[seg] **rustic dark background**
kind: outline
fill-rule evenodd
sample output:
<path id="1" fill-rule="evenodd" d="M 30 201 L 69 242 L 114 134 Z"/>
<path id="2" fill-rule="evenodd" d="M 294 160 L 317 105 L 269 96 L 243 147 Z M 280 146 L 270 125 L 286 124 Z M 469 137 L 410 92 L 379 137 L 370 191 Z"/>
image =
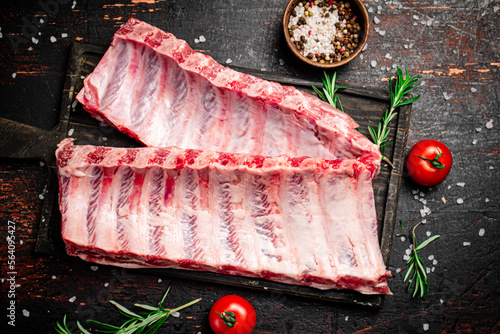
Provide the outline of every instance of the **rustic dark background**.
<path id="1" fill-rule="evenodd" d="M 225 294 L 236 293 L 249 299 L 259 313 L 256 333 L 477 333 L 500 332 L 499 244 L 499 132 L 500 2 L 485 0 L 464 0 L 390 1 L 375 0 L 364 2 L 369 11 L 371 27 L 367 48 L 361 56 L 336 72 L 342 84 L 385 88 L 396 67 L 407 67 L 411 74 L 423 76 L 417 93 L 423 95 L 413 106 L 407 147 L 426 137 L 446 142 L 453 154 L 454 165 L 447 181 L 431 189 L 417 186 L 404 174 L 396 219 L 403 221 L 403 233 L 408 234 L 413 226 L 424 218 L 428 222 L 417 230 L 419 240 L 436 233 L 442 237 L 421 252 L 429 271 L 430 288 L 427 300 L 411 299 L 402 280 L 409 240 L 395 235 L 389 269 L 394 273 L 389 285 L 395 295 L 388 296 L 382 309 L 328 303 L 294 297 L 176 279 L 87 263 L 55 256 L 42 256 L 34 252 L 45 189 L 46 166 L 38 161 L 0 159 L 0 211 L 1 307 L 0 328 L 7 328 L 7 333 L 52 333 L 56 321 L 67 315 L 70 328 L 75 328 L 75 321 L 93 318 L 119 323 L 121 318 L 108 302 L 110 298 L 129 306 L 135 302 L 155 304 L 170 284 L 171 292 L 166 305 L 176 306 L 199 297 L 204 300 L 169 321 L 160 333 L 209 333 L 208 311 L 214 301 Z M 211 56 L 220 63 L 238 66 L 290 75 L 299 78 L 318 79 L 323 73 L 298 63 L 287 49 L 282 34 L 281 19 L 287 0 L 248 1 L 100 1 L 43 0 L 39 1 L 3 1 L 0 10 L 0 117 L 49 130 L 57 123 L 69 50 L 74 40 L 108 45 L 113 34 L 130 16 L 144 20 L 185 40 L 195 49 Z M 16 225 L 16 327 L 7 326 L 9 291 L 6 242 L 9 221 Z M 194 43 L 201 35 L 207 40 L 202 43 Z"/>

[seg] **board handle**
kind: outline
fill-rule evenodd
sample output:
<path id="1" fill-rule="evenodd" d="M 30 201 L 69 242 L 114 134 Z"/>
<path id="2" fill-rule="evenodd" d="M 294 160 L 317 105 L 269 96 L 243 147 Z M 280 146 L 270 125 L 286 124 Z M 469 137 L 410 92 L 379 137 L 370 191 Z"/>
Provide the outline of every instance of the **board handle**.
<path id="1" fill-rule="evenodd" d="M 63 139 L 59 129 L 49 130 L 42 129 L 0 117 L 0 158 L 27 159 L 34 159 L 43 160 L 47 162 L 52 162 L 55 158 L 54 153 L 58 143 Z"/>

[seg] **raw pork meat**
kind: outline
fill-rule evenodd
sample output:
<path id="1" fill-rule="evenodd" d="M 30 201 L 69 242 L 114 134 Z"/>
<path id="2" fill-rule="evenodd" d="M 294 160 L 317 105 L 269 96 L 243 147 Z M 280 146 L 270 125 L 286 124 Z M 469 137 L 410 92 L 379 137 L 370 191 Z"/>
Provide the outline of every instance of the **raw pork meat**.
<path id="1" fill-rule="evenodd" d="M 60 187 L 59 203 L 62 216 L 62 235 L 68 253 L 93 262 L 128 267 L 182 268 L 261 278 L 284 283 L 310 286 L 321 289 L 342 288 L 353 289 L 365 294 L 390 293 L 385 279 L 391 274 L 386 270 L 379 248 L 372 185 L 372 178 L 377 169 L 366 157 L 355 160 L 327 160 L 315 158 L 280 156 L 274 157 L 176 148 L 117 148 L 73 145 L 72 139 L 64 139 L 56 152 Z"/>
<path id="2" fill-rule="evenodd" d="M 186 42 L 132 17 L 115 35 L 110 47 L 94 71 L 85 79 L 83 88 L 77 98 L 91 115 L 112 125 L 149 146 L 157 147 L 174 146 L 189 149 L 201 149 L 272 156 L 284 154 L 291 156 L 308 156 L 327 159 L 367 157 L 376 167 L 381 162 L 381 154 L 377 147 L 356 130 L 358 126 L 352 118 L 317 98 L 291 87 L 287 87 L 232 70 L 217 63 L 211 57 L 194 51 Z"/>

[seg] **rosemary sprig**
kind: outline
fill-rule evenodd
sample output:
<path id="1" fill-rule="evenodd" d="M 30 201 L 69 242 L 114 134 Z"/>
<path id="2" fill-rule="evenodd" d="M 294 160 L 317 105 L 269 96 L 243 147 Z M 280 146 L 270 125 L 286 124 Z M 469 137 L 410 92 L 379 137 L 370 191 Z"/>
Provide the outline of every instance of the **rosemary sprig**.
<path id="1" fill-rule="evenodd" d="M 347 87 L 341 86 L 336 86 L 336 81 L 338 81 L 336 78 L 336 71 L 330 79 L 328 74 L 324 71 L 324 78 L 322 78 L 323 86 L 322 91 L 313 85 L 312 87 L 316 92 L 321 99 L 336 108 L 344 112 L 339 96 L 335 93 L 340 89 L 344 89 Z"/>
<path id="2" fill-rule="evenodd" d="M 201 300 L 201 298 L 192 301 L 174 309 L 167 309 L 163 307 L 163 303 L 169 291 L 170 287 L 169 287 L 162 298 L 157 307 L 145 304 L 133 304 L 137 307 L 147 311 L 140 311 L 136 313 L 132 311 L 112 300 L 109 302 L 116 307 L 121 314 L 128 318 L 121 326 L 117 326 L 92 320 L 87 320 L 87 322 L 98 327 L 97 332 L 103 333 L 126 334 L 131 334 L 135 333 L 140 334 L 151 334 L 156 333 L 172 313 L 176 312 L 193 305 Z M 63 323 L 56 322 L 56 331 L 61 334 L 71 334 L 71 333 L 66 324 L 66 314 L 63 319 Z M 91 334 L 91 332 L 87 331 L 77 320 L 77 325 L 81 334 Z"/>
<path id="3" fill-rule="evenodd" d="M 424 262 L 417 252 L 425 247 L 432 242 L 440 237 L 440 235 L 435 235 L 427 239 L 418 245 L 415 234 L 415 229 L 423 222 L 420 222 L 413 228 L 412 233 L 412 239 L 413 253 L 411 257 L 407 262 L 408 268 L 404 277 L 403 281 L 406 282 L 410 276 L 412 276 L 409 282 L 408 289 L 409 292 L 414 282 L 415 284 L 414 291 L 412 297 L 419 297 L 425 299 L 427 295 L 428 286 L 435 284 L 433 283 L 428 283 L 427 278 L 426 271 L 424 267 Z M 413 270 L 413 276 L 411 274 Z"/>
<path id="4" fill-rule="evenodd" d="M 396 111 L 397 108 L 412 103 L 420 98 L 420 95 L 407 99 L 403 99 L 408 93 L 420 85 L 421 83 L 416 84 L 420 76 L 410 76 L 407 69 L 405 68 L 406 79 L 403 75 L 402 71 L 398 66 L 396 81 L 393 88 L 392 80 L 389 80 L 390 98 L 390 108 L 385 113 L 376 130 L 368 125 L 368 129 L 374 143 L 381 148 L 382 148 L 389 144 L 387 140 L 390 130 L 388 127 L 389 123 L 394 119 L 397 114 Z M 388 159 L 387 159 L 384 154 L 382 159 L 392 165 Z"/>

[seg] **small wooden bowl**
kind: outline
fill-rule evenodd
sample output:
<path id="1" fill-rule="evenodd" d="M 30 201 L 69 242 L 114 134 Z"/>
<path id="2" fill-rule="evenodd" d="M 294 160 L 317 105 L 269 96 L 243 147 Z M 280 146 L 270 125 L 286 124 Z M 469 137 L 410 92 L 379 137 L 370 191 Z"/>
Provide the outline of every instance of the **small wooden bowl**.
<path id="1" fill-rule="evenodd" d="M 285 10 L 283 18 L 283 30 L 288 47 L 297 58 L 305 63 L 318 68 L 327 69 L 337 68 L 346 64 L 358 56 L 364 47 L 368 39 L 368 35 L 370 26 L 368 13 L 361 0 L 345 0 L 345 2 L 349 2 L 353 11 L 357 17 L 356 21 L 361 25 L 360 38 L 358 45 L 352 54 L 350 54 L 348 58 L 343 59 L 339 62 L 327 63 L 320 63 L 304 56 L 297 50 L 295 45 L 292 41 L 288 30 L 288 26 L 291 13 L 295 7 L 296 7 L 300 0 L 290 0 Z"/>

